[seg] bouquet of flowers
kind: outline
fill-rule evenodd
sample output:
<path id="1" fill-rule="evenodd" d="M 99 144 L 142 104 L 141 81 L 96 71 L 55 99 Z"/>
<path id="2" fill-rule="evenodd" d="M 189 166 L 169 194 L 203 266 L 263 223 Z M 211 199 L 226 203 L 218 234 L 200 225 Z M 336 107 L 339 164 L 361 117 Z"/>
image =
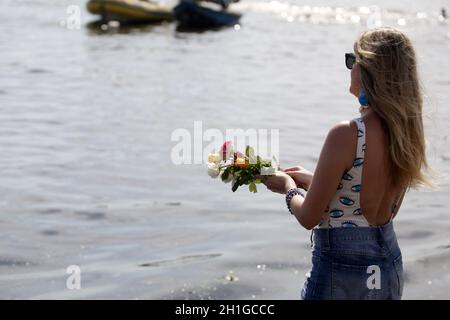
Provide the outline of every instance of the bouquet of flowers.
<path id="1" fill-rule="evenodd" d="M 232 182 L 232 191 L 235 192 L 241 185 L 249 185 L 249 191 L 255 193 L 257 192 L 256 184 L 261 183 L 262 182 L 255 177 L 258 175 L 271 175 L 275 173 L 276 168 L 272 166 L 272 161 L 263 159 L 254 153 L 254 149 L 247 145 L 246 147 L 245 154 L 238 151 L 234 152 L 232 144 L 232 141 L 226 141 L 223 144 L 218 153 L 210 153 L 208 156 L 208 173 L 212 178 L 216 178 L 220 176 L 221 180 L 226 183 Z"/>

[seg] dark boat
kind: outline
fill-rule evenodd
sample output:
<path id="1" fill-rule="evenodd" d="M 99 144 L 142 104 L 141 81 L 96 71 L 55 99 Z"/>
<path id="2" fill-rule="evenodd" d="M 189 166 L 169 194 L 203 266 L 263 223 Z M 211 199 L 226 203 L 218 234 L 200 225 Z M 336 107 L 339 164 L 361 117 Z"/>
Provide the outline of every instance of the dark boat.
<path id="1" fill-rule="evenodd" d="M 226 26 L 237 24 L 242 14 L 231 12 L 224 10 L 219 11 L 199 5 L 195 2 L 182 1 L 173 9 L 175 18 L 179 22 L 178 29 L 197 29 L 218 28 Z"/>

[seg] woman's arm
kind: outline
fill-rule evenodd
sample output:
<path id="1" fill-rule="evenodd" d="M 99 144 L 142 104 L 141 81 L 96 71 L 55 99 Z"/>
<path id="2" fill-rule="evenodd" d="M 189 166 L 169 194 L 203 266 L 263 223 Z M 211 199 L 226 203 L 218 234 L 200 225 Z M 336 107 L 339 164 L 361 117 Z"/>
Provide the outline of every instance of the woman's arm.
<path id="1" fill-rule="evenodd" d="M 295 196 L 291 201 L 291 207 L 294 214 L 300 224 L 307 229 L 310 230 L 320 222 L 324 211 L 337 189 L 337 187 L 348 164 L 353 162 L 356 151 L 355 143 L 348 143 L 351 141 L 356 141 L 355 129 L 351 127 L 351 122 L 347 121 L 343 121 L 332 128 L 329 132 L 321 151 L 320 156 L 307 193 L 304 199 L 300 196 Z"/>
<path id="2" fill-rule="evenodd" d="M 312 181 L 313 173 L 304 168 L 300 166 L 293 166 L 295 167 L 291 167 L 281 170 L 286 173 L 293 178 L 298 187 L 300 187 L 308 191 Z"/>

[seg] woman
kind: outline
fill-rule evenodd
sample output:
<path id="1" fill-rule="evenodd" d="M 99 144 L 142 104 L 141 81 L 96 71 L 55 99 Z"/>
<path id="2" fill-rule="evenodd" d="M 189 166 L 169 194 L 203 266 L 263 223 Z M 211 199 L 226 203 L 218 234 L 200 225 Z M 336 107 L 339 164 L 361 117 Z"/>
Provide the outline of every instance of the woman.
<path id="1" fill-rule="evenodd" d="M 403 274 L 402 257 L 393 227 L 392 221 L 399 209 L 407 189 L 421 185 L 434 186 L 422 170 L 428 168 L 425 152 L 425 143 L 422 118 L 422 95 L 417 74 L 415 53 L 411 43 L 405 34 L 392 28 L 379 28 L 364 32 L 354 45 L 354 53 L 346 54 L 346 65 L 351 71 L 350 92 L 359 98 L 361 117 L 339 123 L 330 130 L 322 149 L 314 174 L 301 167 L 294 167 L 278 171 L 274 176 L 260 177 L 269 189 L 286 195 L 286 202 L 289 210 L 307 230 L 313 229 L 311 238 L 313 246 L 312 267 L 301 292 L 302 299 L 401 299 L 403 287 Z M 308 191 L 306 196 L 297 186 Z"/>

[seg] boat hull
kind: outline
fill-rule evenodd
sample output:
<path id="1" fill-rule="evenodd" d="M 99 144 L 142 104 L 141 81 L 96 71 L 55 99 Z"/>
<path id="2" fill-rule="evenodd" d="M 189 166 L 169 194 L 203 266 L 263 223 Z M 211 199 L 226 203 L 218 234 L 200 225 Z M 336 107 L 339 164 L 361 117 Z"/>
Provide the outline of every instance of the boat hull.
<path id="1" fill-rule="evenodd" d="M 87 3 L 87 10 L 91 13 L 101 15 L 104 20 L 117 20 L 123 22 L 151 22 L 174 21 L 173 9 L 171 7 L 145 1 L 135 0 L 89 0 Z"/>
<path id="2" fill-rule="evenodd" d="M 218 11 L 203 7 L 194 3 L 186 2 L 181 2 L 173 9 L 175 18 L 179 23 L 179 27 L 196 29 L 211 28 L 218 28 L 224 26 L 229 26 L 238 23 L 241 16 L 240 14 L 227 11 Z"/>

